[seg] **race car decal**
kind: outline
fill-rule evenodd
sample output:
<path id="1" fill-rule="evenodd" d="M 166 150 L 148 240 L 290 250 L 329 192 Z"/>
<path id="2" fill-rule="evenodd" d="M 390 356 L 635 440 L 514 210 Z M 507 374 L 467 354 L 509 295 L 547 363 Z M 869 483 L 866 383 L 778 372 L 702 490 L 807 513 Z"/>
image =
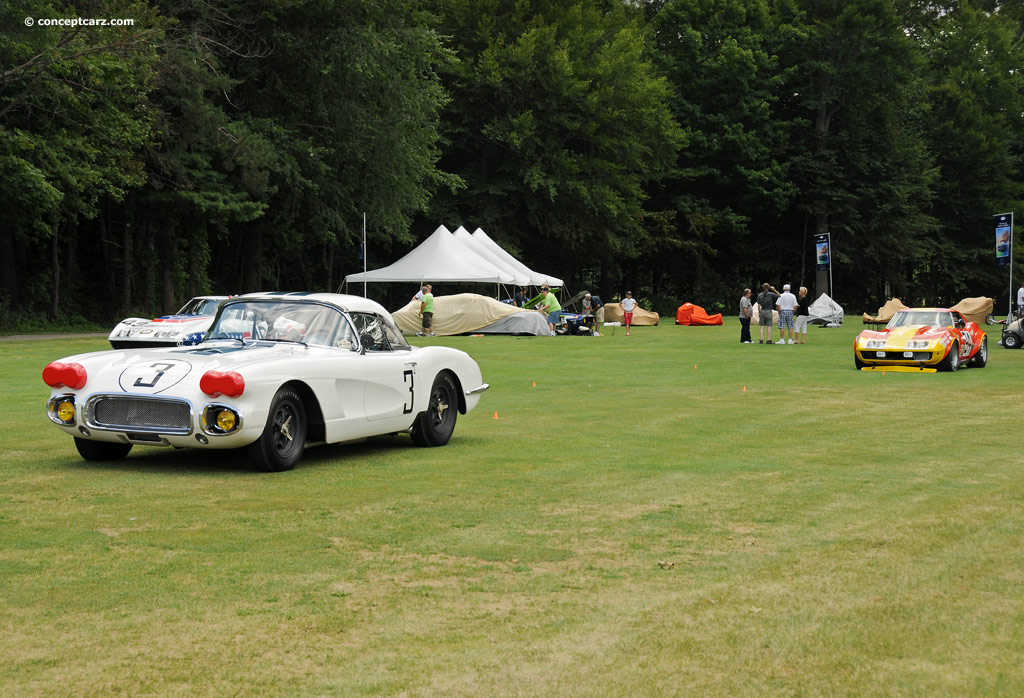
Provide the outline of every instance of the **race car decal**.
<path id="1" fill-rule="evenodd" d="M 969 331 L 965 330 L 961 330 L 959 333 L 961 341 L 960 344 L 960 356 L 963 357 L 968 356 L 973 352 L 974 344 L 973 339 Z"/>
<path id="2" fill-rule="evenodd" d="M 202 320 L 212 320 L 213 316 L 195 315 L 178 315 L 174 316 L 165 316 L 153 319 L 152 322 L 180 323 Z"/>
<path id="3" fill-rule="evenodd" d="M 192 365 L 185 361 L 169 359 L 162 359 L 158 361 L 144 361 L 130 366 L 123 371 L 119 378 L 119 385 L 124 392 L 155 394 L 162 392 L 172 387 L 184 378 L 191 371 Z"/>

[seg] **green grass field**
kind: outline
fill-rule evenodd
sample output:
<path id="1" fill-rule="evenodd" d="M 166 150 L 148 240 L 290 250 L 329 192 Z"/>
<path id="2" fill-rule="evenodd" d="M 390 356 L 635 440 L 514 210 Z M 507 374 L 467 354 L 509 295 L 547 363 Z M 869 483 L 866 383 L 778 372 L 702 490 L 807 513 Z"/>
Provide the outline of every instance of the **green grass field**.
<path id="1" fill-rule="evenodd" d="M 859 320 L 837 329 L 811 328 L 807 346 L 741 345 L 735 318 L 721 328 L 655 327 L 596 338 L 453 337 L 435 341 L 471 352 L 492 386 L 475 412 L 460 417 L 452 443 L 441 449 L 416 449 L 407 435 L 308 451 L 296 471 L 255 474 L 241 455 L 137 448 L 121 463 L 86 463 L 46 417 L 41 369 L 54 358 L 106 346 L 102 339 L 0 342 L 0 656 L 0 695 L 13 696 L 187 695 L 192 696 L 1024 696 L 1024 435 L 1021 428 L 1024 352 L 1002 349 L 991 334 L 989 367 L 934 374 L 855 372 L 851 348 Z"/>

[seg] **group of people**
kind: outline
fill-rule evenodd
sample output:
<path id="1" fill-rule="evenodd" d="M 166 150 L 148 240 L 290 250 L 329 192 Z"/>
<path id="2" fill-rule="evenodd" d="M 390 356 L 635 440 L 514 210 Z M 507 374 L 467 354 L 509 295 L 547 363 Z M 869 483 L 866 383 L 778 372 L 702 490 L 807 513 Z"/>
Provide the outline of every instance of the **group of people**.
<path id="1" fill-rule="evenodd" d="M 432 326 L 432 322 L 435 308 L 431 285 L 425 283 L 413 297 L 413 301 L 421 303 L 418 314 L 421 319 L 422 331 L 416 332 L 417 336 L 435 336 Z M 541 287 L 542 294 L 537 309 L 547 317 L 550 336 L 556 336 L 555 330 L 562 308 L 557 298 L 548 285 Z M 604 322 L 605 305 L 599 297 L 585 291 L 582 301 L 582 315 L 594 318 L 594 336 L 600 336 L 601 327 Z M 620 304 L 623 310 L 627 336 L 629 336 L 633 313 L 637 303 L 628 290 Z M 517 307 L 523 307 L 529 302 L 528 289 L 522 286 L 513 299 L 513 304 Z"/>
<path id="2" fill-rule="evenodd" d="M 759 307 L 759 343 L 773 344 L 772 335 L 774 311 L 778 310 L 779 344 L 787 343 L 786 335 L 788 331 L 788 344 L 806 344 L 806 334 L 811 300 L 805 287 L 800 287 L 797 295 L 792 294 L 790 284 L 785 284 L 781 295 L 770 283 L 763 283 L 761 292 L 757 295 L 757 303 Z M 740 300 L 739 317 L 741 324 L 741 343 L 752 343 L 750 327 L 753 316 L 753 306 L 751 302 L 752 291 L 747 287 Z"/>
<path id="3" fill-rule="evenodd" d="M 544 285 L 541 290 L 543 295 L 537 307 L 540 312 L 547 315 L 550 336 L 556 336 L 555 328 L 559 321 L 562 308 L 557 298 L 548 285 Z M 604 322 L 605 306 L 600 297 L 592 295 L 589 291 L 584 293 L 581 305 L 582 315 L 594 318 L 594 336 L 600 336 L 601 327 Z M 525 294 L 527 289 L 523 288 L 513 301 L 518 307 L 522 307 L 528 300 Z M 632 298 L 631 293 L 627 291 L 627 298 L 623 300 L 624 304 L 628 299 L 632 304 L 627 315 L 631 323 L 632 315 L 632 309 L 636 303 Z M 523 302 L 518 302 L 521 297 Z M 627 335 L 629 334 L 627 323 Z"/>

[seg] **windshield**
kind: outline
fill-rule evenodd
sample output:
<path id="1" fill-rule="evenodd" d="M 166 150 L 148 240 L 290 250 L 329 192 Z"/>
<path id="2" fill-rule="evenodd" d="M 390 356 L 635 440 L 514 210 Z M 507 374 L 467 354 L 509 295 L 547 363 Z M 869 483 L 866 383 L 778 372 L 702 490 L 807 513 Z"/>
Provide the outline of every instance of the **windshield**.
<path id="1" fill-rule="evenodd" d="M 226 302 L 206 336 L 207 340 L 226 339 L 253 339 L 300 342 L 310 345 L 328 346 L 354 350 L 358 349 L 356 336 L 351 324 L 338 308 L 311 302 L 282 301 L 253 299 L 253 300 Z"/>
<path id="2" fill-rule="evenodd" d="M 219 306 L 223 301 L 219 299 L 213 299 L 193 298 L 178 311 L 177 315 L 209 315 L 211 316 L 215 314 Z"/>
<path id="3" fill-rule="evenodd" d="M 944 327 L 953 325 L 952 313 L 948 311 L 924 310 L 903 310 L 896 313 L 887 325 L 887 329 L 908 326 L 921 326 Z"/>

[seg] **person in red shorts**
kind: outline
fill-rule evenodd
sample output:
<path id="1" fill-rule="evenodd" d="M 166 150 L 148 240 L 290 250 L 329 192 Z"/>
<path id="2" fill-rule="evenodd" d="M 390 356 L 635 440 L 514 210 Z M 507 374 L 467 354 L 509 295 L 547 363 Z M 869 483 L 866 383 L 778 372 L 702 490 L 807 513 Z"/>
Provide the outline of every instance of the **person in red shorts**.
<path id="1" fill-rule="evenodd" d="M 638 303 L 632 296 L 631 291 L 627 291 L 624 297 L 620 303 L 624 316 L 624 324 L 626 328 L 626 336 L 630 336 L 630 327 L 632 322 L 633 312 Z"/>

